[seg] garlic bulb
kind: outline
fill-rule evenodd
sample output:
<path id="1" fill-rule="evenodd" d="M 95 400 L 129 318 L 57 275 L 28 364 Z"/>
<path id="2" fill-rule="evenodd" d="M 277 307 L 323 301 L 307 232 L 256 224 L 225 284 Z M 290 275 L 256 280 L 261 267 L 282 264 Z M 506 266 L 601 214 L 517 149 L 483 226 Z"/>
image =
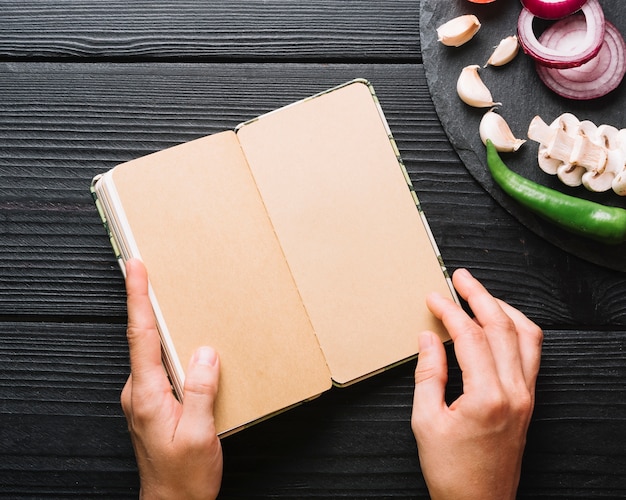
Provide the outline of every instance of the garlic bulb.
<path id="1" fill-rule="evenodd" d="M 508 37 L 503 39 L 497 46 L 485 65 L 498 66 L 502 66 L 514 59 L 517 54 L 519 49 L 519 45 L 517 37 L 514 34 Z"/>
<path id="2" fill-rule="evenodd" d="M 469 41 L 477 33 L 481 26 L 481 25 L 478 19 L 475 15 L 462 15 L 448 21 L 437 28 L 438 41 L 447 46 L 452 46 L 457 47 Z"/>
<path id="3" fill-rule="evenodd" d="M 481 140 L 485 145 L 487 138 L 491 140 L 497 151 L 504 152 L 512 152 L 517 151 L 526 140 L 516 138 L 512 132 L 508 124 L 502 116 L 492 110 L 483 115 L 479 127 L 479 132 Z"/>
<path id="4" fill-rule="evenodd" d="M 471 106 L 480 108 L 501 105 L 501 103 L 494 102 L 490 91 L 483 82 L 478 73 L 479 65 L 470 65 L 463 68 L 457 81 L 457 92 L 462 101 Z"/>

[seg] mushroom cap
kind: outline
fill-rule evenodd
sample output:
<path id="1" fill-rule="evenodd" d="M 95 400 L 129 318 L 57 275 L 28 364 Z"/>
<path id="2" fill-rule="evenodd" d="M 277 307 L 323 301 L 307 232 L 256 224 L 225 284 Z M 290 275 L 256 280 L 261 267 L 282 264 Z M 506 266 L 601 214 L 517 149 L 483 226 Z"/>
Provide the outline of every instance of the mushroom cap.
<path id="1" fill-rule="evenodd" d="M 605 172 L 599 174 L 595 174 L 591 170 L 584 173 L 582 177 L 582 183 L 588 190 L 596 192 L 603 192 L 608 190 L 612 188 L 612 184 L 615 177 L 614 172 L 607 170 L 603 171 Z"/>
<path id="2" fill-rule="evenodd" d="M 578 128 L 580 122 L 576 116 L 571 113 L 563 113 L 552 122 L 550 126 L 557 128 L 561 128 L 569 135 L 573 137 L 577 134 Z"/>
<path id="3" fill-rule="evenodd" d="M 549 157 L 547 154 L 547 146 L 541 145 L 538 150 L 538 164 L 542 171 L 551 175 L 556 175 L 558 167 L 564 163 L 561 160 L 554 158 Z"/>
<path id="4" fill-rule="evenodd" d="M 583 175 L 586 171 L 585 167 L 580 166 L 576 166 L 568 163 L 562 163 L 557 170 L 557 175 L 560 180 L 566 185 L 572 187 L 580 186 L 582 183 L 582 179 Z"/>
<path id="5" fill-rule="evenodd" d="M 612 182 L 612 188 L 615 193 L 621 196 L 626 195 L 626 170 L 623 170 L 617 174 L 614 178 Z"/>
<path id="6" fill-rule="evenodd" d="M 603 124 L 597 127 L 596 134 L 599 140 L 599 144 L 609 149 L 616 149 L 620 147 L 619 132 L 617 128 L 611 125 Z"/>

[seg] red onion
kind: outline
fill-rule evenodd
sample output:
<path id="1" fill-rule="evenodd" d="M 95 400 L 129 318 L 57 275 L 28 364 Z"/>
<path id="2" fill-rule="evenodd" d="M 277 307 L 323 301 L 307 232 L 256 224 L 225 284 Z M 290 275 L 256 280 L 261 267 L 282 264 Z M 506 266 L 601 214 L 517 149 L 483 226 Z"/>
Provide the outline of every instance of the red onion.
<path id="1" fill-rule="evenodd" d="M 522 5 L 535 16 L 543 19 L 554 20 L 563 18 L 577 11 L 584 5 L 587 0 L 521 0 Z"/>
<path id="2" fill-rule="evenodd" d="M 603 42 L 605 21 L 603 11 L 598 0 L 588 0 L 581 9 L 586 21 L 586 30 L 584 38 L 574 51 L 561 51 L 545 46 L 536 38 L 533 28 L 533 21 L 535 17 L 528 9 L 523 8 L 518 19 L 518 37 L 520 44 L 525 52 L 542 65 L 553 68 L 570 68 L 580 66 L 594 57 L 598 52 Z"/>
<path id="3" fill-rule="evenodd" d="M 618 87 L 626 72 L 626 44 L 620 33 L 614 25 L 607 21 L 605 25 L 604 41 L 598 54 L 590 61 L 576 68 L 563 69 L 549 68 L 540 64 L 536 65 L 538 74 L 545 85 L 558 94 L 569 99 L 582 100 L 587 100 L 604 96 Z M 554 24 L 550 32 L 546 31 L 542 36 L 542 43 L 557 50 L 566 52 L 574 46 L 584 37 L 585 23 L 581 16 L 574 15 Z"/>

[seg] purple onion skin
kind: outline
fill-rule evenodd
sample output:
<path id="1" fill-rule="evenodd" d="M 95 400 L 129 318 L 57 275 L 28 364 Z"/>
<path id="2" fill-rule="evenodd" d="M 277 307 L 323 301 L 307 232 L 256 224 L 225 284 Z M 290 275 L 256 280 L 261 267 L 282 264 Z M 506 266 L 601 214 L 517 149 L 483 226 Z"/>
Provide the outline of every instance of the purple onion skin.
<path id="1" fill-rule="evenodd" d="M 579 10 L 586 2 L 586 0 L 521 0 L 521 4 L 527 9 L 536 17 L 548 20 L 554 20 L 563 18 Z"/>

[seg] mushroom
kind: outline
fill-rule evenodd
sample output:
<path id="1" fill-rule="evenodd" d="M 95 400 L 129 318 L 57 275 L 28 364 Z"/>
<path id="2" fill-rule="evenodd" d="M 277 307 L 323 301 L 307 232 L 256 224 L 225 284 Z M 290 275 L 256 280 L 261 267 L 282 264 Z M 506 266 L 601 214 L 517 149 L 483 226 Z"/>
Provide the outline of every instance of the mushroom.
<path id="1" fill-rule="evenodd" d="M 539 116 L 534 117 L 528 128 L 528 137 L 539 143 L 538 154 L 538 166 L 545 172 L 556 176 L 567 186 L 577 186 L 581 184 L 591 191 L 602 192 L 612 188 L 617 194 L 626 195 L 626 129 L 619 130 L 608 124 L 597 126 L 590 120 L 579 121 L 577 117 L 570 113 L 563 113 L 548 126 Z"/>
<path id="2" fill-rule="evenodd" d="M 612 184 L 612 188 L 615 193 L 621 196 L 626 196 L 626 170 L 623 170 L 617 174 L 613 180 Z"/>
<path id="3" fill-rule="evenodd" d="M 563 165 L 563 163 L 560 159 L 552 158 L 547 154 L 547 146 L 541 145 L 540 144 L 538 154 L 538 163 L 541 170 L 551 175 L 556 175 L 559 166 Z"/>
<path id="4" fill-rule="evenodd" d="M 576 187 L 581 185 L 583 176 L 586 171 L 584 167 L 570 164 L 571 163 L 561 163 L 557 170 L 556 176 L 566 185 L 572 187 Z"/>

